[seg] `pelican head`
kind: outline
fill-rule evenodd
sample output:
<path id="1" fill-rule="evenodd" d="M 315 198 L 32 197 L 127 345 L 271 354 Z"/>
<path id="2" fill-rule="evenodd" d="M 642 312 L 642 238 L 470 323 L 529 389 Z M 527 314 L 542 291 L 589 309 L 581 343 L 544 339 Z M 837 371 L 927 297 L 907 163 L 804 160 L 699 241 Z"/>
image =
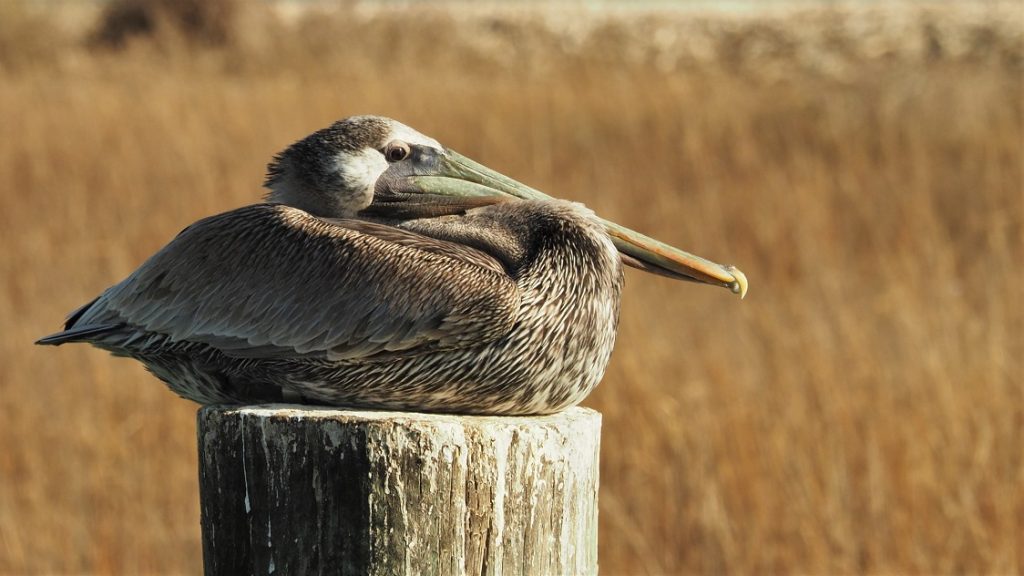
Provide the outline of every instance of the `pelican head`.
<path id="1" fill-rule="evenodd" d="M 365 217 L 393 221 L 458 214 L 472 208 L 516 199 L 553 200 L 550 196 L 511 179 L 444 147 L 436 141 L 392 119 L 373 116 L 356 116 L 344 119 L 297 142 L 276 156 L 269 166 L 265 186 L 270 189 L 267 200 L 288 205 L 325 218 Z M 618 250 L 625 264 L 656 274 L 725 287 L 743 297 L 748 289 L 745 275 L 733 266 L 724 266 L 675 248 L 609 221 L 598 218 Z"/>

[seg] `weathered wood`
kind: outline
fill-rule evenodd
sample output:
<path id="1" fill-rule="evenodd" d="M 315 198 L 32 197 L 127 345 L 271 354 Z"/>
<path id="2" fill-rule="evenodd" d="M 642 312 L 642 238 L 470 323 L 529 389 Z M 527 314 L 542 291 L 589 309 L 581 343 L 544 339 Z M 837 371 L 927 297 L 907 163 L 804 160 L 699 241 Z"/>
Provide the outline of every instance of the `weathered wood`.
<path id="1" fill-rule="evenodd" d="M 266 574 L 591 574 L 597 573 L 597 503 L 600 414 L 578 407 L 553 416 L 504 418 L 321 409 L 276 405 L 251 407 L 205 407 L 198 414 L 204 566 L 207 575 Z"/>

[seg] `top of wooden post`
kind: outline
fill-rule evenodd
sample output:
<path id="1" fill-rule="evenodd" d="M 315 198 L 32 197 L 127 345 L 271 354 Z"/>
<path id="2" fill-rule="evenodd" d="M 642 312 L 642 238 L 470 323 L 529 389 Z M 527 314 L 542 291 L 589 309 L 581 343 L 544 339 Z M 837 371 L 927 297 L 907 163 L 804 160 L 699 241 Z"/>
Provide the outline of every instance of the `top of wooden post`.
<path id="1" fill-rule="evenodd" d="M 440 424 L 457 422 L 460 426 L 475 425 L 521 426 L 526 425 L 571 425 L 579 423 L 592 424 L 601 420 L 600 413 L 589 408 L 573 407 L 557 413 L 548 415 L 520 416 L 483 416 L 437 413 L 431 413 L 365 410 L 291 404 L 265 404 L 246 406 L 222 405 L 203 406 L 201 413 L 218 413 L 225 416 L 253 418 L 318 419 L 349 423 L 359 422 L 428 423 Z"/>
<path id="2" fill-rule="evenodd" d="M 198 412 L 205 567 L 208 576 L 243 573 L 364 574 L 594 574 L 597 570 L 597 500 L 601 414 L 578 406 L 553 415 L 506 417 L 354 410 L 288 405 L 208 406 Z"/>

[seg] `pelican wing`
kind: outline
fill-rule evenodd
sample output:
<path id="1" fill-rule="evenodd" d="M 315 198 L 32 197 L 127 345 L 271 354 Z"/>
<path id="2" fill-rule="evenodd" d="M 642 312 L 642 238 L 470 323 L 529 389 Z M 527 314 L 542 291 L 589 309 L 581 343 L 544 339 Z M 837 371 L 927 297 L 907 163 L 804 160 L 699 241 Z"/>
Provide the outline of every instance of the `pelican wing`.
<path id="1" fill-rule="evenodd" d="M 320 356 L 332 359 L 358 358 L 391 351 L 461 347 L 489 341 L 508 333 L 517 316 L 521 297 L 515 284 L 492 257 L 474 249 L 383 225 L 357 221 L 327 221 L 286 206 L 264 204 L 246 207 L 201 220 L 184 231 L 125 280 L 109 290 L 71 322 L 80 327 L 120 324 L 167 336 L 174 340 L 204 342 L 234 356 Z"/>

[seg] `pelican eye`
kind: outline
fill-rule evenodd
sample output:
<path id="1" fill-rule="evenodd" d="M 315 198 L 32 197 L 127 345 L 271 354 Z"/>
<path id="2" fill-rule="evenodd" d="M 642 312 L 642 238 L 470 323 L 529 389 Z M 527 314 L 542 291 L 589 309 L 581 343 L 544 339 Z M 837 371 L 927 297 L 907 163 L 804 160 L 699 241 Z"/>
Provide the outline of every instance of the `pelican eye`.
<path id="1" fill-rule="evenodd" d="M 382 151 L 387 161 L 392 163 L 404 160 L 411 152 L 410 146 L 404 142 L 396 140 L 388 143 Z"/>

